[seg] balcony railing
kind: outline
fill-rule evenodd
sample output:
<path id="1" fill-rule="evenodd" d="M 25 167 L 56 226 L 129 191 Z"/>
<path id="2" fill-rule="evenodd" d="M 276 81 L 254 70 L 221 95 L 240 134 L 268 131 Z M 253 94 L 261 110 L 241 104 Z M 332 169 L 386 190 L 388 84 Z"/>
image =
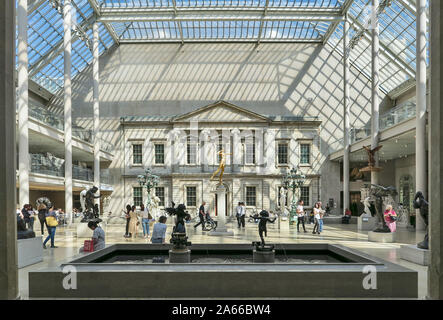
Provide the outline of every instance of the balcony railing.
<path id="1" fill-rule="evenodd" d="M 64 177 L 64 159 L 58 158 L 49 154 L 30 154 L 30 165 L 32 173 L 36 173 L 58 177 Z M 94 174 L 93 170 L 89 168 L 85 168 L 78 165 L 73 165 L 72 173 L 74 179 L 91 182 L 95 181 L 94 180 Z M 100 171 L 100 179 L 101 183 L 106 184 L 112 184 L 112 180 L 108 169 L 104 169 Z"/>
<path id="2" fill-rule="evenodd" d="M 391 110 L 391 111 L 385 114 L 380 117 L 380 130 L 384 130 L 402 122 L 416 117 L 416 103 L 408 101 Z"/>
<path id="3" fill-rule="evenodd" d="M 416 103 L 412 101 L 407 101 L 392 109 L 388 112 L 380 116 L 379 126 L 379 130 L 382 131 L 392 127 L 407 120 L 413 119 L 416 115 Z M 350 144 L 360 141 L 365 139 L 371 135 L 371 124 L 370 122 L 363 127 L 357 127 L 351 128 L 350 133 Z M 330 153 L 332 153 L 343 149 L 343 139 L 340 139 L 337 148 L 331 148 Z"/>
<path id="4" fill-rule="evenodd" d="M 41 106 L 36 102 L 30 99 L 29 102 L 29 107 L 28 111 L 29 117 L 48 125 L 59 130 L 64 131 L 64 117 L 56 114 Z M 85 129 L 79 126 L 73 126 L 72 131 L 72 135 L 79 138 L 84 141 L 93 144 L 94 142 L 94 138 L 93 131 L 89 129 Z M 112 152 L 114 147 L 113 145 L 106 141 L 101 140 L 101 149 L 108 152 Z"/>

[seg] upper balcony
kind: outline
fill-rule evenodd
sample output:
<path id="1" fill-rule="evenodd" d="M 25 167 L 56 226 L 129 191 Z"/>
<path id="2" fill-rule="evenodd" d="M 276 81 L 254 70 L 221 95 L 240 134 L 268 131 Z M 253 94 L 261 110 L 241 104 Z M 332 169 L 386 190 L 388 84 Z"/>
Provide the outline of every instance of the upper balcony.
<path id="1" fill-rule="evenodd" d="M 53 113 L 31 100 L 30 99 L 28 112 L 29 118 L 28 126 L 29 128 L 29 146 L 30 152 L 50 152 L 63 157 L 64 151 L 64 121 L 63 116 Z M 84 161 L 93 161 L 94 145 L 94 138 L 92 130 L 85 129 L 78 126 L 73 125 L 72 134 L 73 160 Z M 107 141 L 101 139 L 100 144 L 100 161 L 112 163 L 114 146 Z"/>
<path id="2" fill-rule="evenodd" d="M 382 141 L 384 136 L 392 137 L 394 135 L 404 133 L 410 131 L 411 129 L 415 129 L 415 124 L 414 120 L 416 116 L 416 103 L 412 101 L 407 101 L 390 110 L 387 113 L 380 115 L 379 126 Z M 360 146 L 360 144 L 369 145 L 370 141 L 365 140 L 370 140 L 371 132 L 371 121 L 362 127 L 352 127 L 349 133 L 351 149 L 356 149 L 351 146 L 356 145 Z M 330 151 L 331 159 L 335 159 L 339 154 L 343 154 L 343 139 L 341 139 L 338 148 Z"/>

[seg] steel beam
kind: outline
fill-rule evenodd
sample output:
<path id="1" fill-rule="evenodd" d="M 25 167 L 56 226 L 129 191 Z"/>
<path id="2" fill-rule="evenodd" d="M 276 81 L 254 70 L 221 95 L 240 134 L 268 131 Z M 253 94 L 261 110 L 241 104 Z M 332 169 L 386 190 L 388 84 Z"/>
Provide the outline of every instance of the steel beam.
<path id="1" fill-rule="evenodd" d="M 326 44 L 339 25 L 340 21 L 336 21 L 330 26 L 328 30 L 324 36 L 324 39 L 323 44 Z M 354 1 L 355 0 L 346 0 L 342 7 L 342 12 L 340 13 L 344 16 L 346 15 L 349 9 L 352 5 Z"/>
<path id="2" fill-rule="evenodd" d="M 64 41 L 62 37 L 57 44 L 50 50 L 42 56 L 30 67 L 29 72 L 29 77 L 31 78 L 37 74 L 41 70 L 57 57 L 63 50 Z M 86 30 L 92 27 L 92 23 L 96 20 L 93 14 L 88 19 L 83 21 L 80 26 Z M 72 43 L 74 43 L 78 38 L 77 34 L 72 35 Z"/>
<path id="3" fill-rule="evenodd" d="M 105 23 L 103 23 L 103 24 L 108 32 L 116 43 L 117 44 L 119 44 L 119 38 L 111 24 Z M 97 1 L 95 0 L 88 0 L 88 2 L 94 11 L 94 12 L 96 16 L 100 16 L 100 7 Z"/>
<path id="4" fill-rule="evenodd" d="M 253 21 L 335 21 L 342 21 L 343 17 L 340 10 L 335 9 L 331 10 L 312 9 L 308 10 L 298 9 L 285 10 L 268 8 L 265 18 L 263 15 L 263 9 L 243 10 L 215 9 L 211 10 L 205 9 L 200 10 L 178 9 L 175 11 L 172 9 L 116 9 L 106 9 L 102 8 L 98 20 L 101 22 L 118 22 L 141 21 L 197 21 L 206 20 L 229 21 L 242 21 L 246 20 Z"/>
<path id="5" fill-rule="evenodd" d="M 225 38 L 211 38 L 207 39 L 201 38 L 202 39 L 195 38 L 193 39 L 184 39 L 184 43 L 257 43 L 258 38 L 245 39 Z M 260 42 L 263 43 L 309 43 L 322 44 L 322 39 L 261 39 Z M 120 42 L 121 44 L 140 43 L 182 43 L 182 40 L 177 38 L 178 39 L 161 39 L 157 40 L 141 39 L 121 39 Z"/>

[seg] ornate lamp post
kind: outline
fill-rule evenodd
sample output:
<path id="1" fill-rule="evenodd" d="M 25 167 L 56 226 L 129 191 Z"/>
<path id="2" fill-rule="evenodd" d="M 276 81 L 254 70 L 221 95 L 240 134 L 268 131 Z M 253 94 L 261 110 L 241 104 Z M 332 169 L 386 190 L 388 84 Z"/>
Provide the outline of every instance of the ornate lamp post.
<path id="1" fill-rule="evenodd" d="M 297 221 L 297 216 L 296 211 L 297 205 L 296 190 L 301 188 L 302 184 L 303 185 L 306 178 L 305 175 L 298 173 L 296 168 L 292 168 L 289 172 L 286 173 L 283 178 L 283 185 L 288 189 L 292 189 L 292 197 L 290 215 L 290 225 L 295 224 Z"/>
<path id="2" fill-rule="evenodd" d="M 153 174 L 151 169 L 147 168 L 144 175 L 138 175 L 137 179 L 141 187 L 145 186 L 147 191 L 147 205 L 148 209 L 151 203 L 151 196 L 150 194 L 152 189 L 156 187 L 158 184 L 160 179 L 159 176 Z"/>

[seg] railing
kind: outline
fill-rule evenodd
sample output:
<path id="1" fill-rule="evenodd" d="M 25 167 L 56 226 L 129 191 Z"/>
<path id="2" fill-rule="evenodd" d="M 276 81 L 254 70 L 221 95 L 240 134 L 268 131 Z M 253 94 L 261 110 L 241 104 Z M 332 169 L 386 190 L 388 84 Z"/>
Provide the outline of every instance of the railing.
<path id="1" fill-rule="evenodd" d="M 32 173 L 37 173 L 52 176 L 60 177 L 64 177 L 64 159 L 58 158 L 49 154 L 30 154 L 30 165 Z M 73 165 L 72 169 L 73 179 L 91 182 L 95 181 L 94 180 L 94 174 L 93 170 L 89 168 L 85 168 L 78 165 Z M 109 169 L 102 169 L 100 172 L 100 179 L 101 183 L 112 185 L 112 178 L 109 174 Z"/>
<path id="2" fill-rule="evenodd" d="M 407 101 L 392 109 L 388 112 L 382 115 L 381 115 L 379 123 L 379 130 L 382 131 L 392 127 L 400 123 L 413 118 L 416 116 L 416 103 L 411 101 Z M 350 144 L 360 141 L 365 139 L 371 135 L 371 126 L 370 122 L 363 127 L 351 128 L 350 133 Z M 330 148 L 330 153 L 336 152 L 343 149 L 343 143 L 344 139 L 343 138 L 339 140 L 336 148 Z"/>
<path id="3" fill-rule="evenodd" d="M 416 103 L 409 101 L 404 103 L 393 109 L 389 112 L 385 114 L 380 117 L 380 130 L 384 130 L 402 122 L 410 119 L 416 117 Z"/>
<path id="4" fill-rule="evenodd" d="M 39 106 L 30 100 L 29 105 L 28 113 L 29 117 L 31 117 L 52 127 L 53 127 L 62 131 L 64 130 L 64 118 L 49 111 L 45 108 Z"/>
<path id="5" fill-rule="evenodd" d="M 48 125 L 59 130 L 64 131 L 64 117 L 56 114 L 39 105 L 34 101 L 30 99 L 29 102 L 29 107 L 28 111 L 29 117 Z M 72 135 L 81 139 L 82 140 L 92 144 L 94 141 L 93 131 L 89 129 L 85 129 L 78 126 L 74 126 L 72 130 Z M 112 152 L 114 147 L 113 145 L 106 141 L 102 140 L 101 143 L 101 149 L 108 152 Z"/>
<path id="6" fill-rule="evenodd" d="M 53 176 L 60 177 L 64 177 L 64 160 L 51 155 L 39 154 L 30 154 L 30 162 L 31 172 L 36 173 Z"/>
<path id="7" fill-rule="evenodd" d="M 74 179 L 93 182 L 94 180 L 94 174 L 92 169 L 82 167 L 77 165 L 73 165 L 72 170 L 73 170 L 72 173 Z"/>

